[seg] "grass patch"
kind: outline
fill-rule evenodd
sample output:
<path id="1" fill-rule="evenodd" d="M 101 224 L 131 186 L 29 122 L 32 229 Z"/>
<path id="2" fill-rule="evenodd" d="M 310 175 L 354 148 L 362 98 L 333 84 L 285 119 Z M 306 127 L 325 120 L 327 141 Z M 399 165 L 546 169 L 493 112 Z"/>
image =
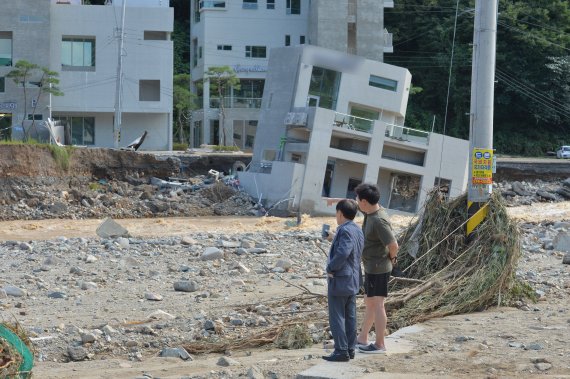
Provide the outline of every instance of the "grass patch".
<path id="1" fill-rule="evenodd" d="M 179 143 L 173 143 L 173 151 L 186 151 L 188 148 L 188 143 L 183 143 L 177 142 Z"/>
<path id="2" fill-rule="evenodd" d="M 70 159 L 73 151 L 73 147 L 67 146 L 69 147 L 62 147 L 55 145 L 45 145 L 50 152 L 58 167 L 64 171 L 69 171 Z"/>
<path id="3" fill-rule="evenodd" d="M 235 146 L 226 146 L 216 145 L 214 146 L 213 147 L 213 151 L 220 152 L 231 152 L 240 151 L 239 147 Z"/>

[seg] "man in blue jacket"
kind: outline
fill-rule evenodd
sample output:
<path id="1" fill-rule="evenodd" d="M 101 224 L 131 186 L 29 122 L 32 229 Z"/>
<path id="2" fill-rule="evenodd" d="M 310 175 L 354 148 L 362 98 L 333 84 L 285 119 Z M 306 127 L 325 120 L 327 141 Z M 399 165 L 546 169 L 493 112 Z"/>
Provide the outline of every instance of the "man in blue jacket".
<path id="1" fill-rule="evenodd" d="M 360 264 L 364 240 L 363 231 L 353 222 L 358 210 L 357 203 L 350 199 L 342 199 L 336 206 L 336 219 L 338 227 L 331 246 L 328 263 L 326 269 L 328 276 L 328 296 L 329 322 L 334 341 L 334 353 L 321 357 L 327 361 L 344 362 L 354 357 L 357 331 L 356 316 L 356 296 L 359 290 L 360 279 L 361 275 Z"/>

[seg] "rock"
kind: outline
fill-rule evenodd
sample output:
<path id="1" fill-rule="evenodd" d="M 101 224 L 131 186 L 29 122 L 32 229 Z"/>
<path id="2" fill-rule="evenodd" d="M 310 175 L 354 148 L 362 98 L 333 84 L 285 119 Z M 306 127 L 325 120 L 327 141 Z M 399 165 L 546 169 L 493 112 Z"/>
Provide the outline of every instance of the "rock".
<path id="1" fill-rule="evenodd" d="M 241 247 L 245 249 L 254 248 L 255 246 L 255 241 L 249 240 L 247 239 L 243 239 L 241 243 Z"/>
<path id="2" fill-rule="evenodd" d="M 539 371 L 546 371 L 552 368 L 552 364 L 548 363 L 536 363 L 535 366 Z"/>
<path id="3" fill-rule="evenodd" d="M 80 334 L 81 340 L 83 344 L 95 342 L 98 338 L 98 336 L 93 333 L 87 332 L 83 332 L 81 333 Z"/>
<path id="4" fill-rule="evenodd" d="M 106 238 L 127 237 L 128 235 L 128 231 L 112 219 L 107 217 L 99 226 L 96 230 L 97 235 L 102 238 Z"/>
<path id="5" fill-rule="evenodd" d="M 192 361 L 193 359 L 190 355 L 184 348 L 180 347 L 181 348 L 165 348 L 161 351 L 160 356 L 163 357 L 169 357 L 180 358 L 183 360 L 188 360 Z"/>
<path id="6" fill-rule="evenodd" d="M 256 366 L 253 366 L 249 368 L 247 372 L 247 378 L 250 379 L 264 379 L 264 376 L 262 371 Z"/>
<path id="7" fill-rule="evenodd" d="M 123 249 L 125 249 L 129 248 L 130 244 L 130 242 L 128 238 L 120 237 L 118 238 L 117 238 L 115 242 Z"/>
<path id="8" fill-rule="evenodd" d="M 68 346 L 67 350 L 67 354 L 71 361 L 82 361 L 86 359 L 87 357 L 87 352 L 83 347 L 79 346 Z"/>
<path id="9" fill-rule="evenodd" d="M 529 192 L 525 190 L 524 186 L 520 183 L 520 182 L 516 181 L 512 183 L 512 189 L 517 195 L 522 196 L 532 196 L 532 193 Z"/>
<path id="10" fill-rule="evenodd" d="M 177 317 L 173 315 L 159 309 L 152 313 L 147 316 L 147 318 L 151 319 L 162 320 L 166 319 L 167 320 L 171 320 L 176 318 Z"/>
<path id="11" fill-rule="evenodd" d="M 80 288 L 83 290 L 94 290 L 98 288 L 98 286 L 96 283 L 92 282 L 86 282 L 82 281 L 80 284 Z"/>
<path id="12" fill-rule="evenodd" d="M 249 249 L 248 248 L 248 253 L 253 254 L 263 254 L 267 253 L 267 249 L 258 247 L 253 248 Z"/>
<path id="13" fill-rule="evenodd" d="M 114 329 L 114 328 L 109 325 L 105 325 L 101 330 L 105 335 L 109 336 L 114 335 L 118 333 L 118 331 Z"/>
<path id="14" fill-rule="evenodd" d="M 224 248 L 236 248 L 240 247 L 241 243 L 238 241 L 229 241 L 223 240 L 220 242 L 220 246 L 221 246 Z"/>
<path id="15" fill-rule="evenodd" d="M 240 364 L 239 362 L 229 357 L 227 357 L 223 356 L 222 358 L 221 356 L 217 362 L 217 365 L 224 367 L 235 366 Z"/>
<path id="16" fill-rule="evenodd" d="M 70 272 L 71 274 L 82 275 L 87 274 L 87 271 L 79 267 L 78 267 L 75 266 L 70 268 Z"/>
<path id="17" fill-rule="evenodd" d="M 48 298 L 57 299 L 67 299 L 67 295 L 63 292 L 55 291 L 54 292 L 50 292 L 48 295 Z"/>
<path id="18" fill-rule="evenodd" d="M 198 290 L 198 284 L 194 281 L 179 281 L 174 283 L 174 289 L 175 291 L 188 292 L 194 292 Z"/>
<path id="19" fill-rule="evenodd" d="M 26 251 L 30 251 L 32 250 L 32 246 L 29 243 L 23 242 L 19 244 L 20 251 L 21 250 Z"/>
<path id="20" fill-rule="evenodd" d="M 518 348 L 523 348 L 525 347 L 524 344 L 517 342 L 509 342 L 508 345 L 509 347 Z"/>
<path id="21" fill-rule="evenodd" d="M 200 258 L 203 261 L 213 260 L 222 259 L 224 256 L 224 252 L 219 249 L 215 247 L 209 247 L 205 249 Z"/>
<path id="22" fill-rule="evenodd" d="M 159 294 L 154 293 L 150 292 L 146 292 L 144 295 L 144 296 L 146 300 L 155 301 L 162 301 L 164 297 Z"/>
<path id="23" fill-rule="evenodd" d="M 538 343 L 531 343 L 525 347 L 525 350 L 542 350 L 543 348 L 543 346 Z"/>
<path id="24" fill-rule="evenodd" d="M 563 259 L 562 263 L 565 264 L 570 264 L 570 253 L 566 253 L 564 257 L 563 258 Z"/>
<path id="25" fill-rule="evenodd" d="M 556 191 L 556 193 L 562 196 L 566 199 L 570 199 L 570 190 L 566 188 L 558 188 Z"/>
<path id="26" fill-rule="evenodd" d="M 88 263 L 93 263 L 97 261 L 98 260 L 95 256 L 91 255 L 89 255 L 85 258 L 85 262 Z"/>
<path id="27" fill-rule="evenodd" d="M 22 297 L 27 296 L 27 291 L 18 287 L 14 286 L 5 286 L 4 289 L 5 293 L 9 296 L 18 297 Z"/>
<path id="28" fill-rule="evenodd" d="M 541 190 L 539 190 L 536 192 L 538 196 L 547 200 L 554 201 L 558 200 L 557 199 L 556 196 L 549 192 Z"/>
<path id="29" fill-rule="evenodd" d="M 206 320 L 203 325 L 204 330 L 211 331 L 215 330 L 215 323 L 211 320 Z"/>
<path id="30" fill-rule="evenodd" d="M 290 261 L 286 259 L 280 259 L 275 263 L 275 267 L 285 269 L 283 270 L 288 271 L 291 269 L 292 265 L 291 261 Z"/>
<path id="31" fill-rule="evenodd" d="M 459 336 L 455 338 L 455 342 L 464 342 L 468 341 L 476 339 L 475 338 L 471 336 Z"/>
<path id="32" fill-rule="evenodd" d="M 561 231 L 554 237 L 553 241 L 554 249 L 563 252 L 570 252 L 570 233 L 565 231 Z"/>
<path id="33" fill-rule="evenodd" d="M 181 243 L 183 245 L 190 245 L 188 246 L 196 245 L 198 242 L 194 239 L 188 236 L 184 236 L 183 238 L 182 236 Z"/>
<path id="34" fill-rule="evenodd" d="M 0 299 L 6 299 L 8 295 L 7 294 L 5 290 L 4 289 L 0 289 Z"/>

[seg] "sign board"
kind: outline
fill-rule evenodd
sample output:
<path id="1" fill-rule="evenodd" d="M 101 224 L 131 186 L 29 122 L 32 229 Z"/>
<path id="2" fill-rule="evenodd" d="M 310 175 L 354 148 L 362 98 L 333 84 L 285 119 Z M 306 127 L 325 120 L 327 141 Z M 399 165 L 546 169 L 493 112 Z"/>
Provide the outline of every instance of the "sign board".
<path id="1" fill-rule="evenodd" d="M 242 72 L 265 72 L 267 71 L 267 67 L 262 66 L 258 65 L 246 66 L 237 64 L 239 65 L 237 65 L 232 66 L 233 70 L 237 73 Z"/>
<path id="2" fill-rule="evenodd" d="M 15 110 L 17 107 L 17 103 L 15 102 L 3 102 L 5 103 L 0 103 L 0 111 L 3 110 Z"/>
<path id="3" fill-rule="evenodd" d="M 489 149 L 473 148 L 472 155 L 472 173 L 471 171 L 472 183 L 470 184 L 477 185 L 488 185 L 492 184 L 493 155 L 493 150 Z"/>

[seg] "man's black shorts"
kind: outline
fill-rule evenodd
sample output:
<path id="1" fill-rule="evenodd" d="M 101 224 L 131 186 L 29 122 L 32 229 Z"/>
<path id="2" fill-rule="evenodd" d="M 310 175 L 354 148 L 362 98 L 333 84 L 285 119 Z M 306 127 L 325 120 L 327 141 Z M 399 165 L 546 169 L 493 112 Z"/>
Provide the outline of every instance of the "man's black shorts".
<path id="1" fill-rule="evenodd" d="M 387 297 L 388 293 L 388 284 L 390 276 L 389 271 L 388 273 L 378 274 L 370 274 L 366 273 L 365 276 L 364 285 L 365 293 L 367 297 L 371 297 L 378 296 Z"/>

